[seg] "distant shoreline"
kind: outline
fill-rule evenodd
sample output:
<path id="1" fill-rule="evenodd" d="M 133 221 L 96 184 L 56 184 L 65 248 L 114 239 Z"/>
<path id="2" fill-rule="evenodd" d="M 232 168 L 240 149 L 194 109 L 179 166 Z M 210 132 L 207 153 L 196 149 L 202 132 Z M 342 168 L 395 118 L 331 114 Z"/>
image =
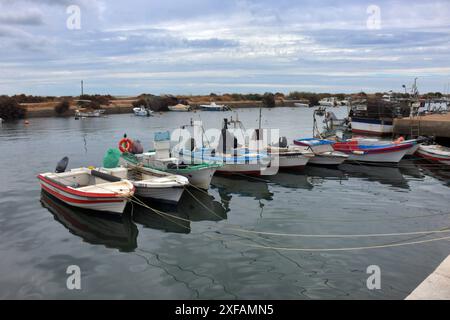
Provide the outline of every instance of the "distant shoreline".
<path id="1" fill-rule="evenodd" d="M 27 109 L 26 118 L 58 117 L 73 117 L 75 114 L 75 110 L 79 108 L 77 105 L 72 105 L 67 113 L 63 115 L 59 115 L 54 111 L 54 107 L 60 102 L 48 102 L 44 103 L 25 103 L 21 104 Z M 132 113 L 133 106 L 132 103 L 136 100 L 112 100 L 110 105 L 101 105 L 101 109 L 105 109 L 105 114 L 121 114 Z M 232 109 L 245 108 L 257 108 L 262 107 L 262 101 L 225 101 L 227 102 L 219 102 L 228 106 Z M 301 100 L 285 100 L 281 101 L 277 100 L 274 107 L 295 107 L 294 103 L 301 103 L 305 101 Z M 191 107 L 197 108 L 202 104 L 210 104 L 209 101 L 190 103 Z M 172 112 L 170 111 L 160 111 L 163 112 Z"/>

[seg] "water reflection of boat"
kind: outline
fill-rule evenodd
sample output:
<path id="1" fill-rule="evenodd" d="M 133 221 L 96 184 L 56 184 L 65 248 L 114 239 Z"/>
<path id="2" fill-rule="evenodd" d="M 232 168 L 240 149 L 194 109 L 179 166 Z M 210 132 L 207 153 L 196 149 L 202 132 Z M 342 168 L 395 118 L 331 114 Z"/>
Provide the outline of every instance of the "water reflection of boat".
<path id="1" fill-rule="evenodd" d="M 418 179 L 423 179 L 424 175 L 422 171 L 421 173 L 420 167 L 418 163 L 418 161 L 411 159 L 402 159 L 402 161 L 400 162 L 398 167 L 401 173 L 405 176 L 407 176 Z"/>
<path id="2" fill-rule="evenodd" d="M 257 200 L 265 199 L 266 200 L 272 200 L 273 193 L 270 192 L 268 186 L 267 182 L 263 180 L 268 176 L 263 176 L 258 178 L 248 177 L 236 177 L 232 176 L 228 177 L 220 176 L 214 176 L 211 183 L 218 190 L 220 195 L 222 199 L 229 201 L 232 195 L 234 194 L 246 197 L 251 197 Z"/>
<path id="3" fill-rule="evenodd" d="M 445 185 L 449 187 L 450 187 L 450 169 L 448 166 L 444 165 L 438 165 L 432 164 L 426 160 L 422 160 L 420 161 L 416 161 L 416 164 L 425 175 L 430 176 L 440 181 Z"/>
<path id="4" fill-rule="evenodd" d="M 182 212 L 186 214 L 191 221 L 218 221 L 222 220 L 227 219 L 227 214 L 225 209 L 220 202 L 214 200 L 214 197 L 210 195 L 204 191 L 197 190 L 190 188 L 183 195 L 177 207 L 178 212 Z"/>
<path id="5" fill-rule="evenodd" d="M 322 166 L 307 166 L 304 171 L 304 173 L 308 176 L 312 178 L 323 178 L 329 180 L 347 180 L 347 177 L 344 172 L 337 167 L 331 166 L 332 167 Z"/>
<path id="6" fill-rule="evenodd" d="M 146 207 L 136 204 L 133 205 L 133 221 L 146 227 L 153 229 L 174 233 L 190 233 L 190 225 L 189 218 L 186 214 L 179 212 L 172 206 L 160 204 L 145 202 L 148 206 L 162 212 L 156 212 Z"/>
<path id="7" fill-rule="evenodd" d="M 269 181 L 274 183 L 280 186 L 287 188 L 302 189 L 310 190 L 314 187 L 309 178 L 305 173 L 292 170 L 289 171 L 280 171 L 275 175 L 265 176 Z"/>
<path id="8" fill-rule="evenodd" d="M 398 167 L 380 166 L 375 166 L 355 164 L 350 164 L 344 163 L 338 167 L 345 172 L 349 177 L 360 178 L 370 181 L 375 181 L 384 184 L 399 188 L 408 189 L 409 187 L 408 183 L 400 171 Z"/>
<path id="9" fill-rule="evenodd" d="M 99 244 L 109 248 L 115 248 L 125 252 L 133 251 L 137 246 L 137 239 L 138 231 L 136 226 L 131 220 L 129 215 L 117 216 L 69 206 L 42 190 L 41 197 L 41 204 L 54 215 L 55 220 L 59 222 L 73 234 L 80 237 L 86 242 L 92 244 Z"/>
<path id="10" fill-rule="evenodd" d="M 158 213 L 149 208 L 136 204 L 132 207 L 133 213 L 133 220 L 137 223 L 141 224 L 149 228 L 160 230 L 167 232 L 180 233 L 190 233 L 191 222 L 200 221 L 219 221 L 227 218 L 226 212 L 225 208 L 210 195 L 203 191 L 199 191 L 194 189 L 190 189 L 184 193 L 177 207 L 161 204 L 151 203 L 147 201 L 145 203 L 150 207 L 159 211 Z"/>

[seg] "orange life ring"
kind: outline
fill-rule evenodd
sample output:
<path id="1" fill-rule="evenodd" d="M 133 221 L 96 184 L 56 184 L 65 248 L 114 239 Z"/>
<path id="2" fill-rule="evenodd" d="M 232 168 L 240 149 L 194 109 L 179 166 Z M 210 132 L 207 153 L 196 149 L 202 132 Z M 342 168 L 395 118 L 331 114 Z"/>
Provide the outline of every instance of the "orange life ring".
<path id="1" fill-rule="evenodd" d="M 402 142 L 406 140 L 403 138 L 405 137 L 401 136 L 399 138 L 394 141 L 394 143 L 396 143 L 397 144 Z"/>
<path id="2" fill-rule="evenodd" d="M 119 145 L 119 149 L 122 153 L 129 152 L 131 151 L 133 144 L 132 140 L 127 138 L 124 138 L 120 140 Z"/>

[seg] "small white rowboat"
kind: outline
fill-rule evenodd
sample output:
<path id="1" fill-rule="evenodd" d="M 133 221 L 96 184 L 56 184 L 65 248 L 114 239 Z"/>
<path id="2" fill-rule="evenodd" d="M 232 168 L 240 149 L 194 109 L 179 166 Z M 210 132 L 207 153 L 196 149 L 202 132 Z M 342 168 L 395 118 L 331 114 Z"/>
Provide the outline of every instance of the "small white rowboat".
<path id="1" fill-rule="evenodd" d="M 424 158 L 432 161 L 436 161 L 443 164 L 450 165 L 450 148 L 444 147 L 440 145 L 420 145 L 419 149 L 417 151 L 417 155 L 418 155 Z"/>
<path id="2" fill-rule="evenodd" d="M 130 180 L 136 188 L 136 195 L 156 201 L 165 203 L 176 204 L 180 199 L 183 193 L 184 189 L 189 183 L 188 178 L 178 175 L 171 174 L 149 168 L 146 168 L 138 166 L 128 166 L 128 168 L 122 167 L 110 169 L 103 168 L 99 169 L 101 171 L 116 177 Z"/>
<path id="3" fill-rule="evenodd" d="M 42 189 L 69 205 L 87 209 L 117 213 L 122 214 L 129 198 L 134 194 L 135 189 L 133 185 L 130 181 L 111 176 L 97 171 L 86 168 L 78 168 L 67 172 L 57 173 L 43 173 L 38 175 Z"/>

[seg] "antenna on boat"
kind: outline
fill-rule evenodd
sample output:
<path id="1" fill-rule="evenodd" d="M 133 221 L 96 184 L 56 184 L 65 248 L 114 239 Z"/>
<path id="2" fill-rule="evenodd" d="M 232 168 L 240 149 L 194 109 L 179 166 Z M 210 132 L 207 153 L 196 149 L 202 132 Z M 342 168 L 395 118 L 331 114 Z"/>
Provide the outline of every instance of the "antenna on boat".
<path id="1" fill-rule="evenodd" d="M 261 130 L 261 124 L 262 112 L 262 108 L 260 105 L 259 112 L 259 122 L 258 129 Z"/>

